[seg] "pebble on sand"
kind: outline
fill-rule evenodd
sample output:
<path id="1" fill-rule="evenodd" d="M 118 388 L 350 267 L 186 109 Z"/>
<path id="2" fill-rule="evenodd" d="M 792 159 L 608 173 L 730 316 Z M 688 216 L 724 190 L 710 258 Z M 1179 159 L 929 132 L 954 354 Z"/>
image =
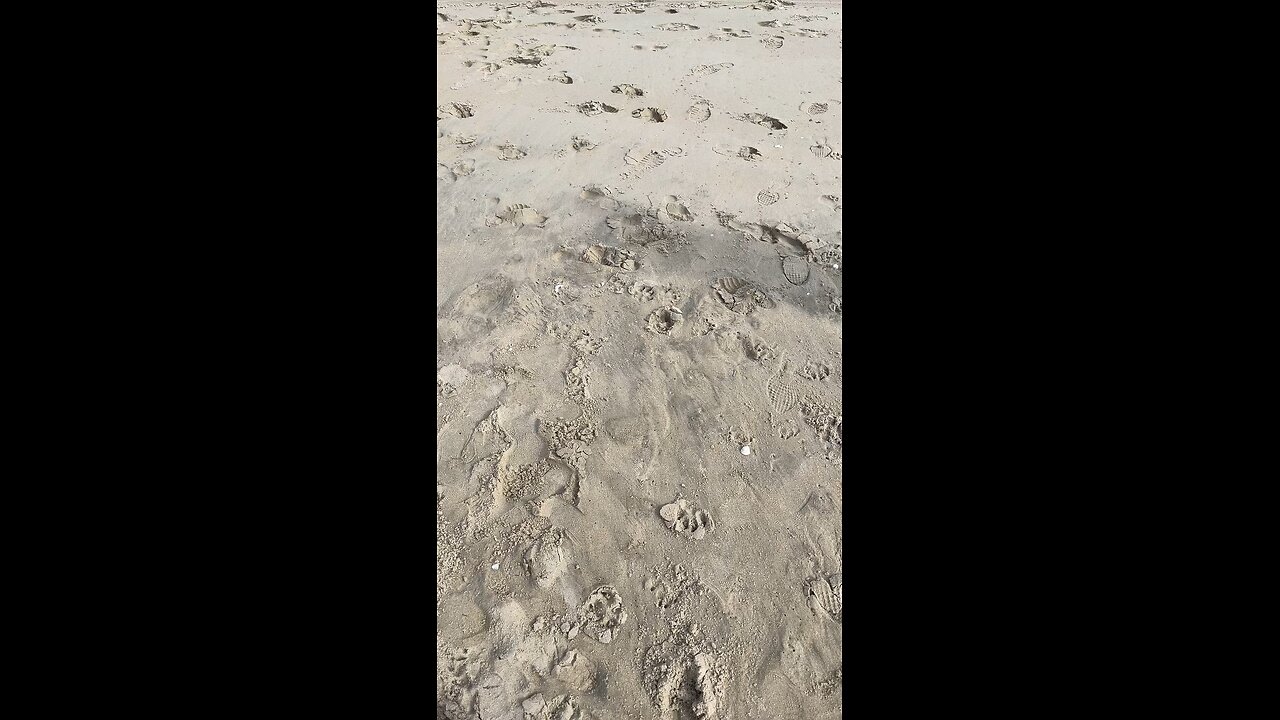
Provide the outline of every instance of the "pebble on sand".
<path id="1" fill-rule="evenodd" d="M 745 456 L 749 456 L 751 453 L 751 449 L 749 445 L 744 445 L 741 449 L 741 453 Z"/>

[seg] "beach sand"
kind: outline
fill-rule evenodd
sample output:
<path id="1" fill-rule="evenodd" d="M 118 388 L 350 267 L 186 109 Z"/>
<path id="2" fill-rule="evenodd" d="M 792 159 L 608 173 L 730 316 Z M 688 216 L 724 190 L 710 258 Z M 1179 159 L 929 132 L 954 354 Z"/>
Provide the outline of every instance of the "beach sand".
<path id="1" fill-rule="evenodd" d="M 842 83 L 840 3 L 437 3 L 437 717 L 487 720 L 837 718 L 842 688 Z"/>

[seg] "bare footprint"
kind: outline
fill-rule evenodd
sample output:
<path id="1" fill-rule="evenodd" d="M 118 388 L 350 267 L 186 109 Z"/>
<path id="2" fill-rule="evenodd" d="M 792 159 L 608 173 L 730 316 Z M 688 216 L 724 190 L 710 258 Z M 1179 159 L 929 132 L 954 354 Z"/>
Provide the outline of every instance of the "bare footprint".
<path id="1" fill-rule="evenodd" d="M 585 262 L 615 267 L 627 271 L 635 270 L 638 266 L 633 252 L 619 248 L 596 244 L 587 249 L 581 258 Z"/>
<path id="2" fill-rule="evenodd" d="M 612 189 L 605 186 L 593 185 L 587 185 L 580 194 L 581 199 L 591 202 L 602 209 L 609 210 L 615 210 L 619 208 L 621 203 L 613 197 L 614 193 Z"/>
<path id="3" fill-rule="evenodd" d="M 700 99 L 691 106 L 687 112 L 687 119 L 693 122 L 698 123 L 705 122 L 711 115 L 712 104 L 708 101 L 704 99 Z"/>
<path id="4" fill-rule="evenodd" d="M 754 161 L 762 159 L 762 156 L 756 148 L 748 146 L 742 146 L 738 147 L 723 145 L 717 145 L 712 148 L 718 154 L 729 156 L 735 156 L 748 161 Z"/>
<path id="5" fill-rule="evenodd" d="M 733 312 L 744 315 L 750 313 L 759 307 L 770 309 L 776 306 L 764 291 L 742 279 L 731 277 L 718 279 L 712 286 L 721 302 Z"/>
<path id="6" fill-rule="evenodd" d="M 643 90 L 633 85 L 624 83 L 613 87 L 610 92 L 617 94 L 623 94 L 629 97 L 636 97 L 643 96 L 644 94 Z"/>
<path id="7" fill-rule="evenodd" d="M 575 106 L 581 113 L 587 116 L 594 116 L 603 113 L 618 113 L 619 109 L 598 101 L 588 101 Z"/>
<path id="8" fill-rule="evenodd" d="M 544 226 L 548 218 L 539 214 L 536 210 L 525 204 L 515 204 L 510 206 L 497 216 L 501 221 L 509 223 L 518 228 L 528 225 L 532 225 L 540 228 Z"/>
<path id="9" fill-rule="evenodd" d="M 774 130 L 785 130 L 787 126 L 775 118 L 759 113 L 748 113 L 743 115 L 735 116 L 736 119 L 765 127 Z"/>
<path id="10" fill-rule="evenodd" d="M 676 196 L 666 196 L 663 202 L 663 208 L 668 216 L 675 220 L 688 222 L 693 220 L 694 216 L 684 204 L 680 203 Z"/>
<path id="11" fill-rule="evenodd" d="M 517 160 L 527 156 L 527 152 L 510 143 L 507 143 L 500 146 L 496 149 L 500 160 L 506 161 Z"/>
<path id="12" fill-rule="evenodd" d="M 569 552 L 565 546 L 563 532 L 553 529 L 543 534 L 526 552 L 524 563 L 527 571 L 538 587 L 546 589 L 554 586 L 559 579 L 567 572 L 569 561 Z"/>
<path id="13" fill-rule="evenodd" d="M 650 107 L 632 111 L 632 118 L 643 119 L 650 122 L 665 122 L 667 116 L 664 110 Z"/>
<path id="14" fill-rule="evenodd" d="M 466 118 L 473 117 L 474 111 L 472 106 L 464 103 L 451 102 L 438 106 L 437 111 L 438 116 L 449 116 L 457 118 Z"/>

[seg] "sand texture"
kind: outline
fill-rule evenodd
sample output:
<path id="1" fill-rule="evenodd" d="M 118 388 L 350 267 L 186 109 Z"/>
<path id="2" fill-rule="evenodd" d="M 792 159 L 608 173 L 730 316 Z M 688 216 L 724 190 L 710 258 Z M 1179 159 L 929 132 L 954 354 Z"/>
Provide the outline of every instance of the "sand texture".
<path id="1" fill-rule="evenodd" d="M 655 720 L 830 719 L 840 715 L 842 682 L 842 135 L 841 7 L 839 3 L 534 3 L 437 3 L 437 717 L 455 720 Z"/>

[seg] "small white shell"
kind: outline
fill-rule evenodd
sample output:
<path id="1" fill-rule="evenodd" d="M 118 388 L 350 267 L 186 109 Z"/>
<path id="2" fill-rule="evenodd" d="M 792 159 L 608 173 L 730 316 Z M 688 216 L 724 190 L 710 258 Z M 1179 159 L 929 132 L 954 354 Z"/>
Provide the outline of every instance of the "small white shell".
<path id="1" fill-rule="evenodd" d="M 741 454 L 748 457 L 751 453 L 751 449 L 749 445 L 744 445 L 741 449 Z"/>

